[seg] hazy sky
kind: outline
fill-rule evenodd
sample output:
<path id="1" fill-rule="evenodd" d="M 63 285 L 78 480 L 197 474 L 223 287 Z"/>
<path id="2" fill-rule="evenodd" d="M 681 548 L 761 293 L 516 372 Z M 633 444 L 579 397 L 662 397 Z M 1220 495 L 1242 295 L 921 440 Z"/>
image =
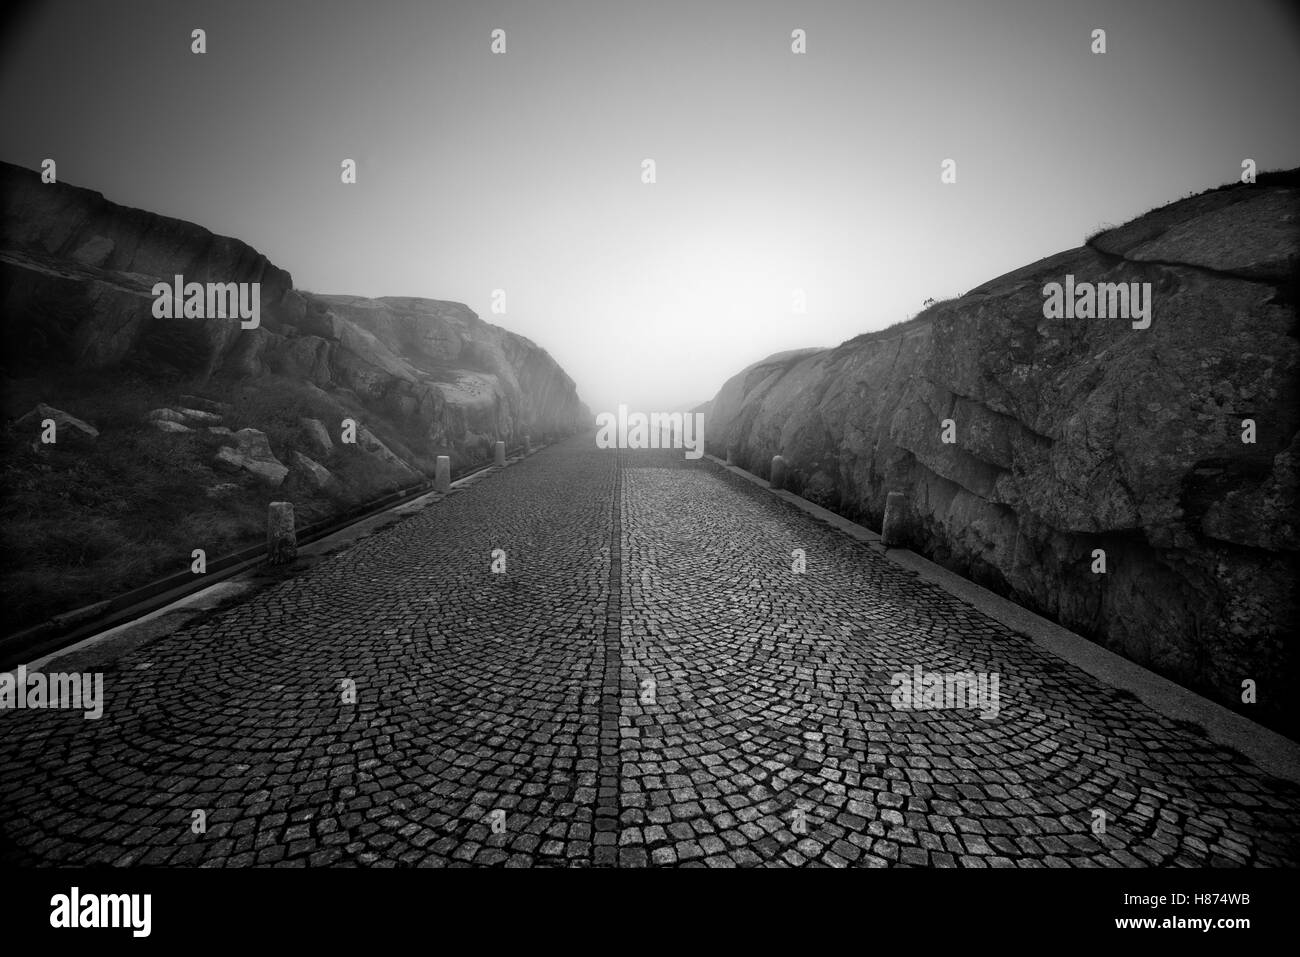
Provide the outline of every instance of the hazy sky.
<path id="1" fill-rule="evenodd" d="M 1300 124 L 1293 119 L 1300 82 L 1300 27 L 1285 3 L 1121 0 L 737 2 L 654 0 L 404 2 L 122 0 L 38 5 L 9 32 L 0 61 L 1 158 L 33 168 L 54 156 L 61 181 L 99 190 L 112 200 L 193 221 L 252 244 L 311 291 L 453 299 L 542 345 L 566 368 L 595 412 L 623 401 L 647 411 L 708 399 L 734 371 L 778 349 L 832 344 L 913 315 L 926 297 L 941 298 L 1081 241 L 1094 228 L 1238 176 L 1245 156 L 1267 169 L 1300 165 Z M 340 184 L 342 159 L 358 160 L 358 184 Z M 192 28 L 207 30 L 208 53 L 190 53 Z M 1108 53 L 1090 53 L 1091 30 L 1106 29 Z M 939 182 L 943 159 L 957 160 L 957 184 Z M 657 184 L 641 183 L 642 159 L 656 160 Z M 506 30 L 507 53 L 490 52 L 492 29 Z M 494 288 L 506 290 L 506 315 L 490 313 Z M 807 54 L 791 53 L 793 29 L 806 30 Z M 792 313 L 793 290 L 806 291 L 807 314 Z"/>

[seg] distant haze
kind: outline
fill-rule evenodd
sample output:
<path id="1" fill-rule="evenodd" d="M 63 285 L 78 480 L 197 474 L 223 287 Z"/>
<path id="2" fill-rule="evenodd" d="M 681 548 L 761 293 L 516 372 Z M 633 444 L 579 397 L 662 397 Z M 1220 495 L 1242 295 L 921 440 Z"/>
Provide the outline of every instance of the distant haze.
<path id="1" fill-rule="evenodd" d="M 484 318 L 538 341 L 574 378 L 591 409 L 674 409 L 711 398 L 725 378 L 776 350 L 834 343 L 912 316 L 927 297 L 943 298 L 1081 241 L 1093 229 L 1238 176 L 1247 156 L 1262 170 L 1300 165 L 1300 123 L 1294 122 L 1300 51 L 1296 19 L 1283 2 L 1226 2 L 861 2 L 401 2 L 119 2 L 32 6 L 8 31 L 0 71 L 5 133 L 0 158 L 33 168 L 53 156 L 62 181 L 102 191 L 110 200 L 186 219 L 249 242 L 311 291 L 462 300 Z M 358 161 L 358 184 L 340 184 L 342 159 Z M 957 184 L 940 184 L 940 162 L 957 160 Z M 207 54 L 189 52 L 193 28 L 207 30 Z M 1108 53 L 1090 53 L 1090 32 L 1106 29 Z M 506 30 L 507 53 L 489 52 L 492 29 Z M 791 53 L 793 29 L 807 31 L 807 54 Z M 657 184 L 640 182 L 644 158 L 656 161 Z M 505 289 L 507 313 L 492 314 L 492 290 Z M 794 290 L 805 290 L 807 314 L 792 314 Z"/>

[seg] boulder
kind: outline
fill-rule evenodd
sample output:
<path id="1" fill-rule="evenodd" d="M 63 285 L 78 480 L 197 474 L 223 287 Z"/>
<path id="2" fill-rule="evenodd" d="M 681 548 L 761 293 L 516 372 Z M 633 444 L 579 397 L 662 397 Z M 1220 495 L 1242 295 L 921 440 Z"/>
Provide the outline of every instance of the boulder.
<path id="1" fill-rule="evenodd" d="M 319 419 L 304 417 L 299 420 L 308 441 L 314 450 L 321 454 L 328 455 L 333 451 L 334 444 L 326 427 Z"/>
<path id="2" fill-rule="evenodd" d="M 218 450 L 213 460 L 214 467 L 228 471 L 246 471 L 265 484 L 278 488 L 290 471 L 273 454 L 267 436 L 259 430 L 244 428 L 233 434 L 237 444 L 233 446 L 227 445 Z"/>
<path id="3" fill-rule="evenodd" d="M 184 424 L 187 418 L 180 412 L 176 410 L 168 408 L 158 408 L 150 411 L 147 416 L 148 421 L 167 421 L 180 424 Z"/>
<path id="4" fill-rule="evenodd" d="M 56 442 L 69 437 L 84 439 L 96 439 L 100 432 L 92 425 L 66 412 L 40 402 L 36 407 L 18 419 L 14 424 L 20 428 L 30 428 L 39 433 L 45 420 L 53 420 L 56 428 Z"/>
<path id="5" fill-rule="evenodd" d="M 177 422 L 165 419 L 150 419 L 149 424 L 159 431 L 170 433 L 192 433 L 194 430 L 187 426 Z"/>
<path id="6" fill-rule="evenodd" d="M 338 482 L 329 470 L 309 457 L 298 451 L 293 451 L 291 458 L 295 469 L 311 487 L 319 491 L 323 491 L 334 487 Z"/>
<path id="7" fill-rule="evenodd" d="M 189 408 L 182 408 L 175 410 L 182 416 L 185 421 L 200 425 L 211 426 L 221 425 L 222 420 L 222 416 L 218 414 Z"/>

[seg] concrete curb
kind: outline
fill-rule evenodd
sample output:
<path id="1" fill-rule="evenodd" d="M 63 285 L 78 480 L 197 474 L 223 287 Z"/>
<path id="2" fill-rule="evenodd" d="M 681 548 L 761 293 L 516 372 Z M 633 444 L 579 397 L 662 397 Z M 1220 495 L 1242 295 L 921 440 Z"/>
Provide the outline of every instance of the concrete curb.
<path id="1" fill-rule="evenodd" d="M 882 553 L 887 559 L 909 570 L 1015 632 L 1025 635 L 1045 650 L 1112 687 L 1129 692 L 1153 710 L 1169 719 L 1197 724 L 1211 741 L 1239 752 L 1268 774 L 1300 785 L 1300 744 L 1093 642 L 906 549 L 884 547 L 879 534 L 787 491 L 772 489 L 768 482 L 708 453 L 704 457 L 719 468 L 748 481 Z"/>

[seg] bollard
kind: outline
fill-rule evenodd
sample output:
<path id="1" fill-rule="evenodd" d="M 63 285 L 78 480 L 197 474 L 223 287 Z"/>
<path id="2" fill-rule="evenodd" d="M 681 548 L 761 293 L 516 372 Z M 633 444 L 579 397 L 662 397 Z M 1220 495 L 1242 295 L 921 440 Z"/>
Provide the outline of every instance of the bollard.
<path id="1" fill-rule="evenodd" d="M 908 513 L 907 498 L 904 492 L 893 491 L 888 493 L 882 524 L 881 535 L 881 543 L 887 547 L 902 547 L 906 543 L 908 536 L 907 529 Z"/>
<path id="2" fill-rule="evenodd" d="M 524 454 L 530 454 L 532 450 L 530 434 L 523 434 L 523 442 Z"/>
<path id="3" fill-rule="evenodd" d="M 735 455 L 733 446 L 728 445 L 726 451 L 725 465 L 731 466 L 735 464 Z"/>
<path id="4" fill-rule="evenodd" d="M 495 443 L 494 458 L 494 463 L 496 467 L 504 467 L 506 463 L 506 447 L 505 442 L 500 440 Z"/>
<path id="5" fill-rule="evenodd" d="M 450 457 L 445 455 L 441 455 L 436 458 L 435 477 L 435 490 L 442 493 L 447 493 L 450 489 Z"/>
<path id="6" fill-rule="evenodd" d="M 770 486 L 774 489 L 784 489 L 788 478 L 788 462 L 780 455 L 775 455 L 772 460 L 770 480 Z"/>
<path id="7" fill-rule="evenodd" d="M 268 563 L 272 565 L 280 565 L 292 562 L 296 556 L 296 535 L 293 503 L 288 502 L 270 502 L 268 508 L 267 541 Z"/>

